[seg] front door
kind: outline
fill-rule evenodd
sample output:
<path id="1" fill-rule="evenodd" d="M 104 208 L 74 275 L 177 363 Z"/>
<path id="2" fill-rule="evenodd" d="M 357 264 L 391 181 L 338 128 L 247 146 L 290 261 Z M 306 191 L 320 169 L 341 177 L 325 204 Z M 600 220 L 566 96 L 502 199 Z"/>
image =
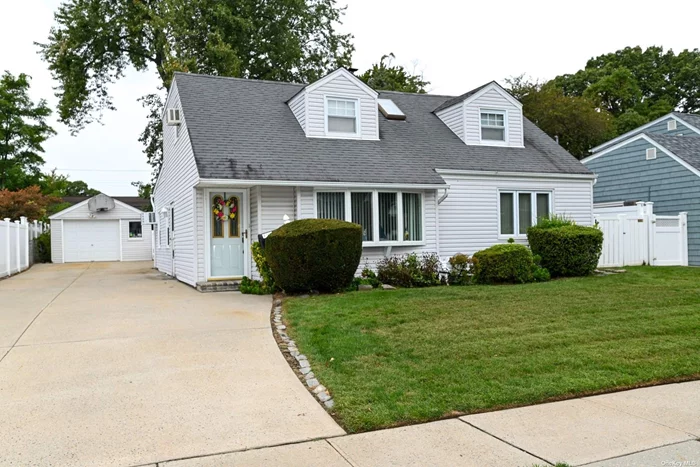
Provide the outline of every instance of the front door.
<path id="1" fill-rule="evenodd" d="M 244 223 L 242 218 L 243 210 L 243 192 L 212 192 L 209 197 L 210 205 L 210 264 L 211 268 L 210 277 L 217 278 L 229 278 L 240 277 L 244 275 L 244 251 L 245 239 L 242 230 Z"/>

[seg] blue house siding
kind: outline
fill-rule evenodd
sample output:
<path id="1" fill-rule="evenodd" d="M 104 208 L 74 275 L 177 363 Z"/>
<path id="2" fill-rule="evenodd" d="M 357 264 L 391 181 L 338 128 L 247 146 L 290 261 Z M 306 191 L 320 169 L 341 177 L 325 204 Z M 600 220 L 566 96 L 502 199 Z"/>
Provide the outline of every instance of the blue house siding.
<path id="1" fill-rule="evenodd" d="M 676 130 L 669 131 L 667 125 L 669 120 L 673 119 L 670 117 L 662 121 L 643 130 L 644 133 L 657 134 L 661 134 L 674 136 L 681 135 L 696 135 L 696 133 L 681 122 L 677 121 L 677 126 Z"/>
<path id="2" fill-rule="evenodd" d="M 700 177 L 684 167 L 672 158 L 657 148 L 657 158 L 653 160 L 646 160 L 646 149 L 656 146 L 641 138 L 584 164 L 599 176 L 594 188 L 594 203 L 634 200 L 654 202 L 654 213 L 661 215 L 675 215 L 683 211 L 688 211 L 688 244 L 689 264 L 700 266 Z"/>

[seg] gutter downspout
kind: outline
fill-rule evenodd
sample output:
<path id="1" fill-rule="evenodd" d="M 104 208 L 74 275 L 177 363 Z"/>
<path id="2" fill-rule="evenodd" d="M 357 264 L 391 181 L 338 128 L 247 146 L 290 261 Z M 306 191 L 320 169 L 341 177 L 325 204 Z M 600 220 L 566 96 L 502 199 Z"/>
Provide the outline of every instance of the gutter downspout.
<path id="1" fill-rule="evenodd" d="M 440 205 L 448 197 L 449 193 L 449 188 L 450 187 L 446 188 L 444 194 L 438 199 L 437 204 Z"/>

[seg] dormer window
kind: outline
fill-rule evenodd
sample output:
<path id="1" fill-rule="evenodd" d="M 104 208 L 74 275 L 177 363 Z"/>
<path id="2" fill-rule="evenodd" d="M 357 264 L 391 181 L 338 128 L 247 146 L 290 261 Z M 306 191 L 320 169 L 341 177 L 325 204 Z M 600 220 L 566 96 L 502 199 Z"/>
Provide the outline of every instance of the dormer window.
<path id="1" fill-rule="evenodd" d="M 485 141 L 506 142 L 505 111 L 489 110 L 483 111 L 483 109 L 480 114 L 481 130 L 481 140 Z"/>
<path id="2" fill-rule="evenodd" d="M 358 104 L 357 100 L 352 99 L 330 98 L 326 98 L 326 128 L 328 134 L 347 135 L 353 136 L 357 135 L 359 126 L 358 121 Z"/>

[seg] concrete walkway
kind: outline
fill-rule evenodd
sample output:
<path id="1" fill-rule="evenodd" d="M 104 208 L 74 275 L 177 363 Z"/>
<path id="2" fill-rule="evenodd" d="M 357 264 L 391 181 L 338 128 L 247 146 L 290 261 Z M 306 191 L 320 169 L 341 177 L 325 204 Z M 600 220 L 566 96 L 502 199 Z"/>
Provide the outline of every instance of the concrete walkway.
<path id="1" fill-rule="evenodd" d="M 0 281 L 0 465 L 111 466 L 137 465 L 342 435 L 343 431 L 306 390 L 285 361 L 273 339 L 269 322 L 271 298 L 232 293 L 202 294 L 174 280 L 165 280 L 146 263 L 97 263 L 91 264 L 38 265 L 18 276 Z"/>
<path id="2" fill-rule="evenodd" d="M 186 460 L 162 464 L 168 467 L 263 466 L 401 467 L 410 466 L 520 466 L 547 465 L 564 462 L 572 466 L 587 465 L 600 467 L 639 466 L 658 466 L 687 467 L 700 466 L 700 385 L 699 381 L 667 385 L 469 416 L 436 422 L 309 442 Z"/>

